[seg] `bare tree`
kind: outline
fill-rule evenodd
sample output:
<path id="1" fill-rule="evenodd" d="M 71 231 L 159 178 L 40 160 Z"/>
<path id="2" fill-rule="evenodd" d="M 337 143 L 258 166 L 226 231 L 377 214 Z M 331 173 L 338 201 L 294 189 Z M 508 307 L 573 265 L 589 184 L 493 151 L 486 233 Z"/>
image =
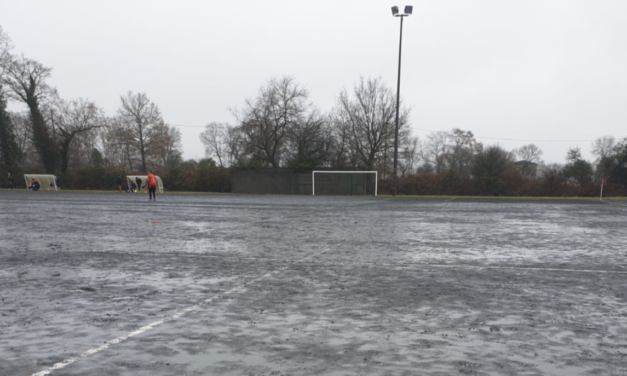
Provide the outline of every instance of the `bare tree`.
<path id="1" fill-rule="evenodd" d="M 101 142 L 101 134 L 106 125 L 107 117 L 102 117 L 101 122 L 102 126 L 95 129 L 77 134 L 75 138 L 75 147 L 72 149 L 75 150 L 75 155 L 71 159 L 77 162 L 76 165 L 82 167 L 87 166 L 106 165 L 106 161 L 103 154 L 103 148 Z"/>
<path id="2" fill-rule="evenodd" d="M 466 175 L 470 174 L 471 167 L 474 155 L 482 151 L 483 147 L 481 143 L 476 141 L 472 132 L 454 128 L 450 133 L 447 139 L 450 143 L 447 148 L 447 152 L 444 154 L 448 169 L 454 171 L 460 175 Z"/>
<path id="3" fill-rule="evenodd" d="M 40 157 L 43 166 L 47 173 L 54 173 L 57 163 L 57 151 L 52 138 L 52 134 L 45 120 L 40 108 L 41 101 L 56 91 L 46 83 L 46 79 L 50 76 L 50 69 L 35 61 L 23 56 L 19 58 L 12 58 L 9 63 L 5 66 L 5 72 L 1 82 L 8 87 L 10 97 L 16 100 L 24 102 L 28 107 L 30 112 L 31 120 L 33 143 Z"/>
<path id="4" fill-rule="evenodd" d="M 20 158 L 26 158 L 33 154 L 31 152 L 35 152 L 34 148 L 32 144 L 32 129 L 30 117 L 28 113 L 20 112 L 14 112 L 10 113 L 11 119 L 14 129 L 17 143 L 20 154 Z"/>
<path id="5" fill-rule="evenodd" d="M 483 144 L 475 139 L 472 132 L 454 128 L 449 132 L 443 131 L 433 132 L 429 134 L 422 150 L 421 155 L 425 166 L 434 168 L 436 173 L 440 173 L 449 170 L 461 175 L 468 175 L 471 173 L 473 160 L 475 156 L 483 151 Z"/>
<path id="6" fill-rule="evenodd" d="M 420 156 L 420 142 L 418 137 L 410 137 L 408 141 L 404 146 L 400 153 L 399 164 L 399 168 L 403 177 L 410 175 L 414 172 Z"/>
<path id="7" fill-rule="evenodd" d="M 306 115 L 287 129 L 289 159 L 294 167 L 307 167 L 311 168 L 325 165 L 328 161 L 332 143 L 332 131 L 329 120 L 316 110 L 311 110 Z"/>
<path id="8" fill-rule="evenodd" d="M 100 130 L 100 136 L 105 163 L 111 164 L 115 166 L 127 166 L 129 172 L 135 171 L 135 167 L 139 164 L 140 157 L 138 152 L 133 146 L 133 141 L 131 133 L 125 125 L 124 121 L 120 116 L 117 116 L 106 119 L 106 126 Z"/>
<path id="9" fill-rule="evenodd" d="M 310 111 L 312 106 L 307 102 L 308 92 L 294 81 L 293 77 L 284 77 L 279 79 L 270 79 L 260 90 L 256 98 L 246 100 L 244 109 L 240 111 L 233 110 L 234 116 L 238 119 L 242 133 L 245 139 L 246 153 L 273 167 L 279 167 L 285 151 L 288 129 L 300 121 Z"/>
<path id="10" fill-rule="evenodd" d="M 345 89 L 340 93 L 334 115 L 334 123 L 346 132 L 346 145 L 349 153 L 354 155 L 360 167 L 367 169 L 373 169 L 377 161 L 377 156 L 380 155 L 386 144 L 386 140 L 394 140 L 396 105 L 396 97 L 390 88 L 386 87 L 380 78 L 367 78 L 361 77 L 359 82 L 355 85 L 351 96 Z M 403 108 L 399 116 L 399 134 L 408 124 L 409 109 Z"/>
<path id="11" fill-rule="evenodd" d="M 613 154 L 613 150 L 616 145 L 616 140 L 612 135 L 607 135 L 597 138 L 592 144 L 592 154 L 596 156 L 596 161 L 597 163 L 603 159 L 609 157 Z"/>
<path id="12" fill-rule="evenodd" d="M 13 47 L 9 36 L 3 30 L 0 25 L 0 166 L 4 166 L 8 170 L 15 168 L 20 159 L 21 155 L 16 138 L 14 127 L 11 120 L 11 116 L 7 111 L 7 103 L 2 83 L 5 68 L 10 60 L 10 52 Z"/>
<path id="13" fill-rule="evenodd" d="M 145 93 L 134 93 L 129 91 L 126 96 L 121 96 L 122 105 L 118 112 L 120 118 L 123 122 L 128 137 L 129 145 L 137 150 L 141 159 L 141 172 L 147 172 L 147 157 L 148 147 L 155 132 L 155 128 L 163 125 L 164 122 L 158 106 L 151 102 Z"/>
<path id="14" fill-rule="evenodd" d="M 579 146 L 574 146 L 576 147 L 569 147 L 568 151 L 567 152 L 566 160 L 569 162 L 574 162 L 582 159 L 581 150 Z"/>
<path id="15" fill-rule="evenodd" d="M 332 137 L 333 141 L 330 152 L 330 161 L 331 167 L 338 168 L 345 168 L 357 165 L 357 161 L 354 159 L 354 155 L 350 152 L 348 142 L 349 144 L 349 139 L 348 124 L 344 123 L 339 115 L 335 113 L 331 113 L 330 118 L 332 129 Z M 337 107 L 336 109 L 333 111 L 337 111 Z"/>
<path id="16" fill-rule="evenodd" d="M 177 129 L 167 124 L 160 123 L 155 126 L 153 132 L 153 137 L 151 138 L 149 147 L 150 155 L 156 158 L 163 167 L 171 166 L 174 162 L 180 160 L 181 152 L 181 132 Z"/>
<path id="17" fill-rule="evenodd" d="M 225 123 L 212 122 L 205 126 L 205 131 L 201 132 L 200 139 L 205 147 L 205 153 L 208 158 L 216 157 L 221 168 L 224 167 L 228 157 L 229 151 L 229 147 L 228 138 L 230 126 Z"/>
<path id="18" fill-rule="evenodd" d="M 436 173 L 442 173 L 446 168 L 446 163 L 445 156 L 448 150 L 449 145 L 450 133 L 443 131 L 431 132 L 427 137 L 427 140 L 425 146 L 422 150 L 422 158 L 426 164 L 433 166 Z"/>
<path id="19" fill-rule="evenodd" d="M 14 128 L 12 123 L 10 114 L 7 110 L 7 104 L 4 92 L 0 89 L 0 167 L 5 169 L 7 171 L 14 169 L 20 160 L 21 154 L 19 150 Z"/>
<path id="20" fill-rule="evenodd" d="M 13 47 L 13 45 L 9 36 L 7 33 L 6 34 L 0 25 L 0 79 L 3 77 L 4 73 L 11 61 L 11 55 L 10 53 Z M 2 88 L 2 81 L 0 80 L 0 91 Z"/>
<path id="21" fill-rule="evenodd" d="M 61 162 L 60 168 L 63 173 L 67 171 L 70 160 L 70 153 L 73 142 L 77 135 L 100 127 L 104 125 L 103 112 L 94 102 L 81 98 L 74 100 L 69 100 L 57 99 L 53 107 L 53 112 L 54 116 L 53 123 L 55 130 L 58 134 L 57 140 L 59 147 Z"/>
<path id="22" fill-rule="evenodd" d="M 247 145 L 246 136 L 241 127 L 235 127 L 225 123 L 219 123 L 213 122 L 206 125 L 205 131 L 201 133 L 201 141 L 205 147 L 206 157 L 212 159 L 215 157 L 218 161 L 220 167 L 225 167 L 234 165 L 244 156 Z"/>
<path id="23" fill-rule="evenodd" d="M 228 158 L 229 156 L 228 165 L 230 166 L 234 165 L 244 155 L 245 145 L 245 136 L 240 127 L 228 127 L 226 135 L 226 142 L 228 150 Z"/>
<path id="24" fill-rule="evenodd" d="M 2 83 L 2 78 L 4 75 L 4 70 L 8 60 L 12 46 L 9 36 L 3 30 L 0 25 L 0 166 L 9 170 L 15 167 L 20 158 L 19 148 L 17 144 L 16 137 L 10 114 L 7 111 L 7 103 Z"/>
<path id="25" fill-rule="evenodd" d="M 529 144 L 521 147 L 513 151 L 516 156 L 521 160 L 538 164 L 542 161 L 541 157 L 543 153 L 537 145 L 533 144 Z"/>

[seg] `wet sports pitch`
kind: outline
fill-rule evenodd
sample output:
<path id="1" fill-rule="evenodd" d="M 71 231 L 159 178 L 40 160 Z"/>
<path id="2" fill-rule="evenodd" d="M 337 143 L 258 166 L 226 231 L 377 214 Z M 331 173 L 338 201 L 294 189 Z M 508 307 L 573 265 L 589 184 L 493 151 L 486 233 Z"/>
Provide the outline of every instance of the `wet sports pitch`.
<path id="1" fill-rule="evenodd" d="M 627 204 L 596 201 L 412 198 L 256 196 L 159 194 L 153 203 L 142 194 L 0 191 L 0 375 L 417 375 L 603 375 L 627 373 Z"/>

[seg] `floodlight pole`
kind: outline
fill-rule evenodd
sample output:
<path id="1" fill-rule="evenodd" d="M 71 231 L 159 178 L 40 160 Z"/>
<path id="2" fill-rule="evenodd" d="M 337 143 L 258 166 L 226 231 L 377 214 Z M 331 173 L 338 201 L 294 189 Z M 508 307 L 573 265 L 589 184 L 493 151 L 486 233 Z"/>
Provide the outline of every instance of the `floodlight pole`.
<path id="1" fill-rule="evenodd" d="M 392 7 L 393 17 L 400 17 L 400 26 L 399 49 L 398 67 L 397 86 L 396 108 L 395 125 L 394 155 L 393 164 L 393 187 L 392 194 L 396 197 L 398 185 L 398 153 L 399 131 L 399 120 L 400 98 L 401 67 L 402 43 L 403 19 L 411 14 L 412 6 L 405 6 L 405 14 L 398 14 L 398 7 Z"/>

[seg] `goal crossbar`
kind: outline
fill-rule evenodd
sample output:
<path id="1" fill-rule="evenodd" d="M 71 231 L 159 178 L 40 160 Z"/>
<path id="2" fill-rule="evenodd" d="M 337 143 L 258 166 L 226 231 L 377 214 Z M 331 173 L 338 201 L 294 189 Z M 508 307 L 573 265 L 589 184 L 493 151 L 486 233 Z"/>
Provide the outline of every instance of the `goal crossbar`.
<path id="1" fill-rule="evenodd" d="M 24 174 L 24 177 L 27 189 L 28 190 L 33 181 L 37 181 L 41 187 L 39 189 L 43 190 L 44 189 L 51 190 L 51 189 L 56 191 L 60 188 L 57 185 L 57 178 L 55 175 L 45 174 Z"/>
<path id="2" fill-rule="evenodd" d="M 376 198 L 377 194 L 378 174 L 377 171 L 327 171 L 320 170 L 316 171 L 312 171 L 312 196 L 315 196 L 315 174 L 317 173 L 332 174 L 374 174 L 375 176 L 374 197 L 375 195 Z"/>

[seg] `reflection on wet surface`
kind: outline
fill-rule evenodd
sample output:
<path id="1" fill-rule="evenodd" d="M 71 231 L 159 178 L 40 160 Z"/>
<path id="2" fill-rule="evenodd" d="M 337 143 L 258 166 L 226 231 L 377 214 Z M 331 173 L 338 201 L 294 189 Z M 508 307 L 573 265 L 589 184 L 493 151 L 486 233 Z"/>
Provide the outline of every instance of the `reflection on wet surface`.
<path id="1" fill-rule="evenodd" d="M 162 195 L 158 203 L 147 203 L 133 195 L 74 193 L 36 195 L 0 193 L 0 240 L 0 375 L 29 375 L 193 305 L 197 309 L 55 372 L 64 375 L 243 375 L 311 375 L 454 374 L 499 375 L 505 374 L 554 375 L 618 374 L 627 372 L 627 309 L 625 304 L 627 207 L 603 203 L 466 201 L 458 200 L 314 197 Z M 12 215 L 27 207 L 51 213 L 48 217 L 35 219 Z M 198 303 L 239 286 L 238 291 L 204 305 Z"/>

